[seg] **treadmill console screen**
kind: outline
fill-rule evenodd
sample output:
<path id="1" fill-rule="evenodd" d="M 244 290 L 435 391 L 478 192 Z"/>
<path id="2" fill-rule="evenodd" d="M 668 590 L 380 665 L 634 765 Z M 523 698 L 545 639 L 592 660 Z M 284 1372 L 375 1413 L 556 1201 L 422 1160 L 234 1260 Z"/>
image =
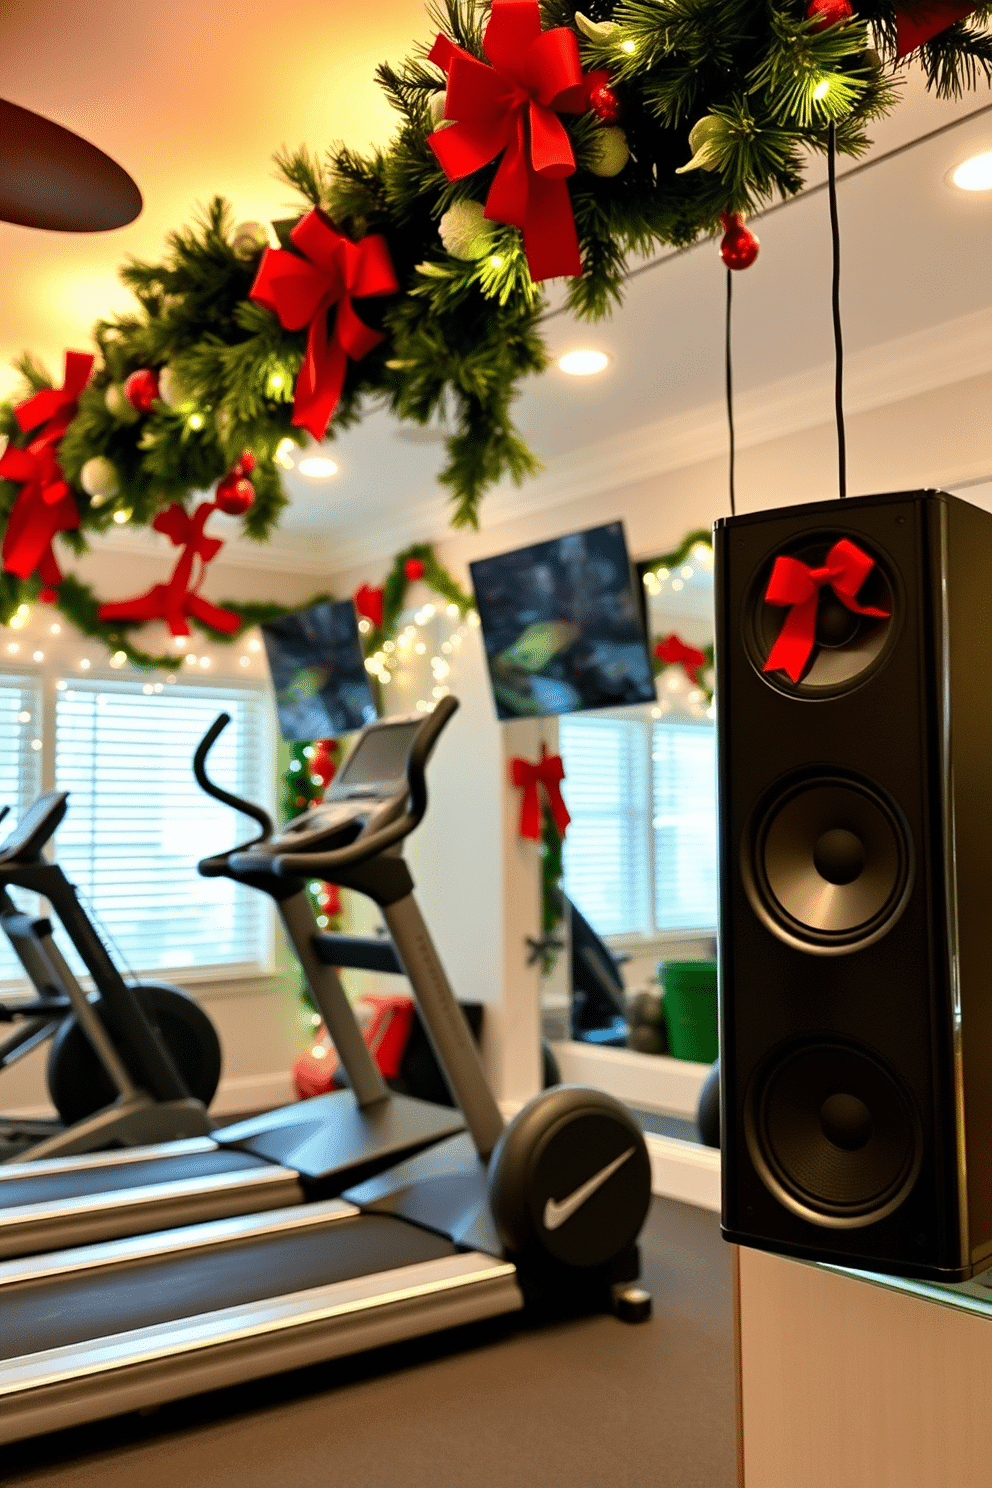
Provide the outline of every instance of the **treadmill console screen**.
<path id="1" fill-rule="evenodd" d="M 368 785 L 388 785 L 398 790 L 405 779 L 407 756 L 413 740 L 421 725 L 421 720 L 406 723 L 372 728 L 361 735 L 334 784 L 349 788 Z"/>

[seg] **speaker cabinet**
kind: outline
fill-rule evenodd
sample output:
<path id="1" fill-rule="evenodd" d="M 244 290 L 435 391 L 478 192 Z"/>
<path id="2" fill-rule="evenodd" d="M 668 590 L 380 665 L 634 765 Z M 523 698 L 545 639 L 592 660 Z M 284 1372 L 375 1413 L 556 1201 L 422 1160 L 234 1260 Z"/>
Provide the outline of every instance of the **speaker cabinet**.
<path id="1" fill-rule="evenodd" d="M 867 497 L 744 515 L 718 522 L 715 529 L 720 830 L 723 1233 L 733 1242 L 806 1258 L 920 1278 L 959 1281 L 992 1264 L 992 515 L 943 493 L 923 491 Z"/>

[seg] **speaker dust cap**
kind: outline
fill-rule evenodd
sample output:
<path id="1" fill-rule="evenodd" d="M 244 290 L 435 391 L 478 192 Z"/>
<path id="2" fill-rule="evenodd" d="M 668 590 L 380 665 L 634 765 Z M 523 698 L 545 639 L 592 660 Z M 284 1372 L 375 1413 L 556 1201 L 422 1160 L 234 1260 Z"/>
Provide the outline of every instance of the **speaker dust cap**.
<path id="1" fill-rule="evenodd" d="M 793 697 L 828 698 L 860 685 L 883 662 L 898 629 L 900 597 L 893 564 L 872 544 L 837 531 L 803 534 L 766 557 L 748 589 L 743 620 L 744 642 L 753 666 L 768 684 Z"/>
<path id="2" fill-rule="evenodd" d="M 858 777 L 829 773 L 781 782 L 764 800 L 744 836 L 741 867 L 745 885 L 753 909 L 770 930 L 787 943 L 814 954 L 844 954 L 863 948 L 886 934 L 904 910 L 913 882 L 913 857 L 910 834 L 901 812 L 883 793 Z"/>
<path id="3" fill-rule="evenodd" d="M 903 1203 L 918 1175 L 922 1151 L 920 1128 L 909 1098 L 895 1074 L 869 1050 L 839 1042 L 816 1038 L 772 1059 L 749 1091 L 745 1135 L 751 1157 L 765 1184 L 788 1207 L 812 1222 L 831 1228 L 857 1228 L 880 1220 Z"/>

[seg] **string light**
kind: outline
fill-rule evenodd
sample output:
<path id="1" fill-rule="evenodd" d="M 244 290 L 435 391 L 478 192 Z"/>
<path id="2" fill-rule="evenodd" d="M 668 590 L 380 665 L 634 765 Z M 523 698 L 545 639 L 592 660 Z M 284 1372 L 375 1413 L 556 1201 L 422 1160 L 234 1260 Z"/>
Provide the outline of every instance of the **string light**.
<path id="1" fill-rule="evenodd" d="M 88 658 L 82 658 L 79 663 L 80 669 L 85 671 L 90 669 L 91 663 Z"/>
<path id="2" fill-rule="evenodd" d="M 252 652 L 258 652 L 261 648 L 262 642 L 256 638 L 248 640 L 247 649 Z"/>
<path id="3" fill-rule="evenodd" d="M 294 468 L 295 462 L 293 458 L 293 453 L 297 447 L 292 439 L 284 438 L 279 443 L 274 454 L 274 460 L 281 468 L 288 471 Z"/>
<path id="4" fill-rule="evenodd" d="M 204 420 L 203 415 L 198 412 L 194 412 L 187 418 L 187 425 L 190 430 L 196 432 L 202 429 L 204 424 Z"/>
<path id="5" fill-rule="evenodd" d="M 125 652 L 119 650 L 110 657 L 110 666 L 115 669 L 120 669 L 127 663 L 127 656 Z"/>
<path id="6" fill-rule="evenodd" d="M 113 514 L 113 520 L 116 525 L 125 525 L 129 520 L 132 514 L 132 509 L 118 509 Z"/>
<path id="7" fill-rule="evenodd" d="M 42 662 L 44 659 L 44 652 L 40 650 L 36 650 L 33 654 L 33 660 L 36 662 Z"/>

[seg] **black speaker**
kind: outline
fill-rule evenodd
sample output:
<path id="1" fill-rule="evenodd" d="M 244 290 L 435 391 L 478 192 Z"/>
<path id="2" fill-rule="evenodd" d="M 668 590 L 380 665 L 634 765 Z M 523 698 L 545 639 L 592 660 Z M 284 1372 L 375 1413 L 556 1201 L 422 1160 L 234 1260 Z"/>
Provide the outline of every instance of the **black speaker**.
<path id="1" fill-rule="evenodd" d="M 723 1234 L 733 1242 L 805 1258 L 924 1279 L 961 1282 L 992 1263 L 992 515 L 944 493 L 924 491 L 859 498 L 744 515 L 715 524 L 720 855 L 721 1098 L 723 1127 Z"/>

